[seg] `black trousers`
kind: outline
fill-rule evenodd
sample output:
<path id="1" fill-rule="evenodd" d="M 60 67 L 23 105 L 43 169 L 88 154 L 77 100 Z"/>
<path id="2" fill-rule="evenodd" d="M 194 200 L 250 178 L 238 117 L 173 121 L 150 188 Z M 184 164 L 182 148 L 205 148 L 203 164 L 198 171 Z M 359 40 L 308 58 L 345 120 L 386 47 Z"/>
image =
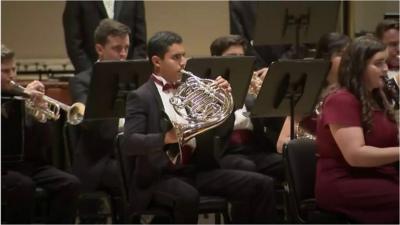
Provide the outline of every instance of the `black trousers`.
<path id="1" fill-rule="evenodd" d="M 49 198 L 49 214 L 47 222 L 50 223 L 60 223 L 67 224 L 75 222 L 75 218 L 79 194 L 80 182 L 75 176 L 48 165 L 37 166 L 27 163 L 13 171 L 8 171 L 2 178 L 2 196 L 6 198 L 7 209 L 9 217 L 8 220 L 12 223 L 29 223 L 33 208 L 34 201 L 33 199 L 35 187 L 41 187 L 47 191 Z M 20 213 L 24 214 L 22 217 Z"/>
<path id="2" fill-rule="evenodd" d="M 174 219 L 174 223 L 182 223 L 193 224 L 197 223 L 198 215 L 199 194 L 209 195 L 222 196 L 232 203 L 232 223 L 265 223 L 274 222 L 275 216 L 275 201 L 273 191 L 273 179 L 261 174 L 251 172 L 235 170 L 217 169 L 199 173 L 192 179 L 177 177 L 166 177 L 154 187 L 153 205 L 159 204 L 156 199 L 162 199 L 169 198 L 177 203 L 173 209 Z"/>
<path id="3" fill-rule="evenodd" d="M 258 172 L 272 177 L 278 182 L 282 182 L 284 179 L 284 172 L 282 155 L 277 153 L 264 152 L 258 151 L 260 152 L 253 152 L 233 154 L 227 154 L 221 158 L 220 162 L 221 168 L 228 169 L 233 169 L 249 171 Z"/>
<path id="4" fill-rule="evenodd" d="M 110 195 L 112 203 L 112 208 L 116 221 L 112 221 L 120 224 L 124 220 L 123 216 L 125 215 L 126 206 L 124 200 L 125 197 L 123 192 L 121 172 L 117 161 L 113 158 L 114 138 L 118 131 L 118 120 L 112 119 L 106 119 L 104 120 L 87 122 L 80 124 L 79 129 L 80 134 L 77 140 L 75 156 L 72 167 L 72 173 L 79 177 L 82 183 L 82 192 L 89 193 L 99 191 L 103 191 Z M 93 207 L 89 207 L 84 204 L 80 204 L 79 211 L 83 214 L 92 214 L 98 210 Z"/>
<path id="5" fill-rule="evenodd" d="M 2 171 L 1 182 L 2 190 L 2 215 L 6 222 L 14 224 L 14 223 L 23 224 L 31 223 L 32 213 L 33 215 L 35 185 L 31 178 L 14 171 Z M 4 222 L 3 218 L 1 222 Z"/>

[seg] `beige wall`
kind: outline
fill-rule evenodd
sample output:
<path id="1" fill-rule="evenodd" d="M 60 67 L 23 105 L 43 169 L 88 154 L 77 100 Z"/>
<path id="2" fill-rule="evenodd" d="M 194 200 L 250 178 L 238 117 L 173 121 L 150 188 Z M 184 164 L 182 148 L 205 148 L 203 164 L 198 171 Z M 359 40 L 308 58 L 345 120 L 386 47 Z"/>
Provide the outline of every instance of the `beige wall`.
<path id="1" fill-rule="evenodd" d="M 62 14 L 64 6 L 64 2 L 59 1 L 35 2 L 30 1 L 28 2 L 21 1 L 15 2 L 7 2 L 1 1 L 1 27 L 2 31 L 1 36 L 1 42 L 7 45 L 16 51 L 18 58 L 67 58 L 66 54 L 63 34 L 62 21 Z"/>
<path id="2" fill-rule="evenodd" d="M 209 45 L 218 36 L 229 34 L 229 15 L 228 2 L 196 1 L 162 1 L 148 1 L 145 5 L 147 23 L 147 31 L 149 37 L 159 30 L 169 30 L 174 31 L 182 35 L 186 48 L 187 54 L 194 56 L 203 55 L 209 55 Z"/>
<path id="3" fill-rule="evenodd" d="M 39 1 L 35 2 L 31 1 L 17 1 L 13 2 L 7 1 L 1 1 L 1 26 L 2 30 L 1 37 L 1 42 L 7 44 L 17 52 L 19 59 L 44 59 L 53 58 L 67 60 L 64 42 L 62 23 L 62 14 L 65 2 L 59 1 Z M 210 43 L 215 37 L 229 33 L 229 22 L 228 1 L 146 1 L 145 4 L 148 37 L 160 30 L 171 30 L 175 31 L 183 36 L 188 55 L 193 56 L 200 56 L 210 54 L 208 48 Z M 353 12 L 354 20 L 352 21 L 355 33 L 361 30 L 373 30 L 376 23 L 383 18 L 384 12 L 398 12 L 399 3 L 396 1 L 377 1 L 373 2 L 357 1 L 353 5 Z"/>
<path id="4" fill-rule="evenodd" d="M 61 1 L 53 2 L 21 2 L 2 2 L 1 17 L 2 38 L 1 42 L 6 44 L 17 52 L 19 59 L 41 59 L 54 58 L 63 59 L 67 58 L 64 41 L 62 22 L 62 14 L 65 3 Z M 147 1 L 145 4 L 148 37 L 160 30 L 171 30 L 177 32 L 183 36 L 188 55 L 196 56 L 209 55 L 209 45 L 214 38 L 218 36 L 228 34 L 229 30 L 229 25 L 228 2 L 194 1 Z"/>
<path id="5" fill-rule="evenodd" d="M 354 21 L 353 22 L 354 28 L 354 32 L 367 31 L 374 31 L 378 21 L 383 20 L 384 14 L 389 12 L 393 13 L 399 13 L 399 1 L 354 1 L 353 4 Z"/>

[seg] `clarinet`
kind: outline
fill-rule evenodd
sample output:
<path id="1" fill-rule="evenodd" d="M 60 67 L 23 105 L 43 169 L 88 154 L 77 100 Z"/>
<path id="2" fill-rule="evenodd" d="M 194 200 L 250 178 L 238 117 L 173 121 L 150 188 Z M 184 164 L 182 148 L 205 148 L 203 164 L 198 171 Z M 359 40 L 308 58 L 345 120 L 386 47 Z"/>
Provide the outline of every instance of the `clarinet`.
<path id="1" fill-rule="evenodd" d="M 387 75 L 383 77 L 383 80 L 385 85 L 383 89 L 389 101 L 394 104 L 394 108 L 397 110 L 399 109 L 399 87 L 394 78 L 389 78 Z"/>

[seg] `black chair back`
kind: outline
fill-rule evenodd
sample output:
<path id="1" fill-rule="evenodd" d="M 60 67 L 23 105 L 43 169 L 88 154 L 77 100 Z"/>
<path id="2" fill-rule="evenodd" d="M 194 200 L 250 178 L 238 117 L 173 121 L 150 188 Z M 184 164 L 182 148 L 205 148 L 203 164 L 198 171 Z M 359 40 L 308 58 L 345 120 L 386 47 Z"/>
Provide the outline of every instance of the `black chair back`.
<path id="1" fill-rule="evenodd" d="M 315 208 L 314 188 L 315 184 L 316 162 L 316 148 L 315 141 L 310 139 L 293 139 L 285 146 L 284 155 L 285 174 L 287 179 L 288 191 L 289 208 L 288 212 L 292 222 L 303 223 L 307 222 L 307 212 L 306 208 Z"/>
<path id="2" fill-rule="evenodd" d="M 345 216 L 335 213 L 329 212 L 322 210 L 317 207 L 314 193 L 316 176 L 316 164 L 317 160 L 316 155 L 317 151 L 316 144 L 314 140 L 303 138 L 305 139 L 296 139 L 292 140 L 285 146 L 284 155 L 285 172 L 287 180 L 288 187 L 286 191 L 288 192 L 289 206 L 288 212 L 292 223 L 347 223 L 350 221 Z"/>
<path id="3" fill-rule="evenodd" d="M 300 202 L 309 199 L 313 199 L 314 197 L 315 176 L 316 170 L 316 148 L 315 141 L 310 139 L 296 139 L 289 142 L 285 151 L 284 150 L 284 155 L 287 172 L 287 176 L 289 184 L 293 192 L 296 201 Z"/>

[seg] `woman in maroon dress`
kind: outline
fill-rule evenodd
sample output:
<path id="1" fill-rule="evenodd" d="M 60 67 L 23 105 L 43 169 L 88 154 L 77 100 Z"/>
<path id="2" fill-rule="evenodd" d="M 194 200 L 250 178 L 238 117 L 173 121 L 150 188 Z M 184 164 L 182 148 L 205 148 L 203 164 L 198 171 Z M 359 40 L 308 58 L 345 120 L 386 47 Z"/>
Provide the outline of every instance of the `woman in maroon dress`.
<path id="1" fill-rule="evenodd" d="M 382 90 L 384 85 L 383 78 L 389 70 L 386 63 L 387 53 L 386 47 L 376 39 L 369 37 L 359 37 L 344 52 L 339 69 L 339 83 L 342 88 L 327 96 L 323 104 L 322 111 L 317 126 L 317 147 L 318 151 L 317 172 L 315 192 L 318 206 L 323 209 L 344 214 L 349 218 L 357 222 L 366 223 L 399 223 L 399 174 L 398 167 L 393 165 L 399 161 L 399 130 L 394 118 L 393 110 Z"/>

